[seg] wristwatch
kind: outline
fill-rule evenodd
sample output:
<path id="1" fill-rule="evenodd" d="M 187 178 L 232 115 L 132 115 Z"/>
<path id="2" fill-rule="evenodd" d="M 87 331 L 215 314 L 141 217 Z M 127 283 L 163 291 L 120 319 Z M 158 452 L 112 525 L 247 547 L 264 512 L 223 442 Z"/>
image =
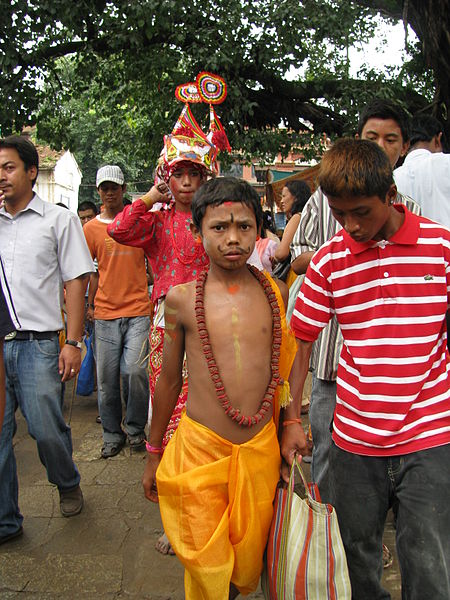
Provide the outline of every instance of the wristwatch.
<path id="1" fill-rule="evenodd" d="M 66 338 L 65 344 L 72 345 L 70 346 L 76 347 L 79 349 L 83 348 L 82 347 L 82 345 L 80 341 L 73 340 L 67 339 Z"/>

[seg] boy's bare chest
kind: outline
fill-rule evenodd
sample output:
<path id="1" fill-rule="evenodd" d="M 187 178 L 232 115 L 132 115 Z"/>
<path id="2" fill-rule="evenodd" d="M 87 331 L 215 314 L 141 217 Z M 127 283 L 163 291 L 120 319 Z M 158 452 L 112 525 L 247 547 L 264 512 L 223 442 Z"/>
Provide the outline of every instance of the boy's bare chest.
<path id="1" fill-rule="evenodd" d="M 272 337 L 272 314 L 271 309 L 264 294 L 253 294 L 249 296 L 242 295 L 223 298 L 214 298 L 205 302 L 205 309 L 206 323 L 212 344 L 220 341 L 221 345 L 227 342 L 239 340 L 241 344 L 246 346 L 249 350 L 253 347 L 256 352 L 259 343 L 265 347 Z"/>

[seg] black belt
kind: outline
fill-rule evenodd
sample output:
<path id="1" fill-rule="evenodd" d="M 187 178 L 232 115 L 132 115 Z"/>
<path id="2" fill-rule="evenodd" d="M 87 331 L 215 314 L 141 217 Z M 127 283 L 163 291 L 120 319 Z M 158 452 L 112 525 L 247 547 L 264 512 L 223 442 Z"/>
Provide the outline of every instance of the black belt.
<path id="1" fill-rule="evenodd" d="M 13 331 L 5 336 L 5 341 L 9 341 L 14 340 L 21 341 L 25 340 L 29 341 L 36 340 L 51 340 L 59 336 L 59 332 L 55 331 L 40 332 L 36 331 L 26 331 L 21 330 L 17 331 Z"/>

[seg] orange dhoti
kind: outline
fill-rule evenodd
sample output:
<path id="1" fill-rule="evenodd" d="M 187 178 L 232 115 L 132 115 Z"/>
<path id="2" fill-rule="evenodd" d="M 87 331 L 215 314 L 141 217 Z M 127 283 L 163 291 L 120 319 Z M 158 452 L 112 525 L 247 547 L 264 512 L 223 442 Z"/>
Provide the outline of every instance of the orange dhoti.
<path id="1" fill-rule="evenodd" d="M 280 455 L 275 425 L 272 420 L 255 436 L 243 444 L 234 444 L 183 414 L 178 428 L 166 449 L 157 472 L 157 480 L 160 508 L 164 529 L 177 556 L 185 567 L 185 596 L 187 600 L 228 600 L 230 580 L 244 595 L 256 590 L 263 565 L 263 557 L 273 512 L 273 501 L 279 477 Z"/>

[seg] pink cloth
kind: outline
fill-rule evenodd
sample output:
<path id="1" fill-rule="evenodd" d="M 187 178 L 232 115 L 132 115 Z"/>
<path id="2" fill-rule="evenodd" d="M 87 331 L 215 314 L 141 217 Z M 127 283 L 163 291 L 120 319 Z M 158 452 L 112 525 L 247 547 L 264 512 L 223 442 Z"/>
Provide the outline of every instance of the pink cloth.
<path id="1" fill-rule="evenodd" d="M 261 238 L 257 240 L 255 246 L 257 250 L 262 264 L 264 269 L 270 274 L 272 274 L 272 263 L 270 259 L 274 256 L 276 250 L 279 244 L 276 241 L 269 238 Z"/>

